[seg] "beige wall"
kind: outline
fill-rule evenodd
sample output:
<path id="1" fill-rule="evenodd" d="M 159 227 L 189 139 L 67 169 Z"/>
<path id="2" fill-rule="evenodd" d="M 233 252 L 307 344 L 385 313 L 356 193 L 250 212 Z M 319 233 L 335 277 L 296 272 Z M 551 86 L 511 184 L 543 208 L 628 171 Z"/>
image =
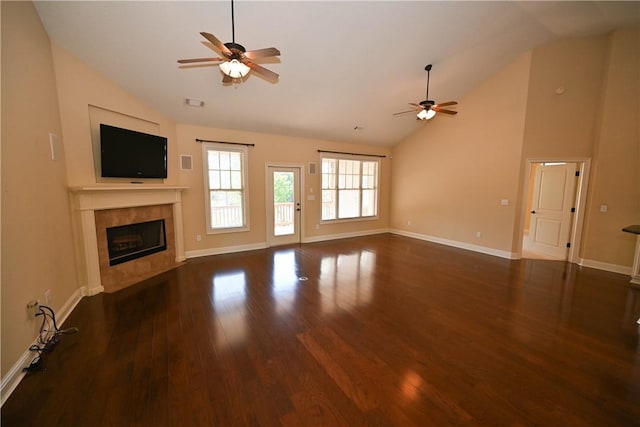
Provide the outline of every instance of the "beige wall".
<path id="1" fill-rule="evenodd" d="M 437 117 L 393 149 L 391 224 L 393 229 L 517 254 L 524 225 L 521 205 L 526 202 L 527 190 L 525 181 L 527 159 L 591 159 L 592 165 L 580 256 L 589 265 L 619 270 L 632 265 L 635 237 L 620 231 L 623 226 L 640 222 L 640 193 L 639 82 L 640 33 L 637 28 L 599 36 L 562 40 L 533 50 L 460 100 L 459 114 L 453 118 Z M 496 205 L 499 198 L 510 198 L 511 205 L 506 208 Z M 598 212 L 601 204 L 608 204 L 608 213 Z M 475 231 L 482 231 L 482 238 L 475 238 Z"/>
<path id="2" fill-rule="evenodd" d="M 512 251 L 513 228 L 519 205 L 520 164 L 531 54 L 526 54 L 458 101 L 458 115 L 451 117 L 442 115 L 424 123 L 421 129 L 393 148 L 391 203 L 391 228 L 404 232 L 480 246 L 508 253 Z M 509 206 L 500 205 L 501 199 L 509 199 Z M 478 231 L 482 237 L 475 237 Z"/>
<path id="3" fill-rule="evenodd" d="M 622 227 L 632 224 L 640 224 L 640 29 L 631 29 L 614 33 L 607 38 L 607 58 L 598 105 L 595 136 L 593 169 L 583 246 L 583 257 L 608 264 L 631 266 L 634 252 L 635 236 L 620 231 Z M 600 205 L 608 205 L 607 213 L 600 213 Z"/>
<path id="4" fill-rule="evenodd" d="M 61 129 L 52 57 L 48 38 L 33 7 L 30 2 L 1 2 L 2 14 L 2 188 L 2 310 L 1 349 L 2 362 L 1 371 L 3 377 L 29 346 L 36 336 L 40 323 L 27 318 L 26 303 L 37 298 L 44 302 L 44 292 L 50 288 L 52 297 L 51 306 L 56 310 L 67 301 L 78 287 L 73 254 L 71 225 L 66 182 L 66 145 Z M 54 161 L 50 157 L 49 132 L 59 136 L 59 159 Z"/>
<path id="5" fill-rule="evenodd" d="M 596 113 L 599 102 L 606 51 L 606 36 L 562 40 L 533 50 L 532 55 L 525 127 L 523 139 L 523 158 L 591 157 L 594 138 Z M 564 93 L 560 94 L 555 93 L 560 88 L 564 88 Z"/>
<path id="6" fill-rule="evenodd" d="M 390 149 L 386 148 L 265 134 L 210 128 L 179 124 L 177 128 L 180 154 L 191 155 L 193 160 L 193 171 L 180 171 L 180 184 L 190 188 L 183 193 L 185 246 L 186 253 L 211 250 L 212 254 L 216 249 L 228 247 L 257 246 L 266 244 L 266 205 L 265 168 L 267 163 L 286 165 L 301 165 L 303 169 L 304 190 L 303 195 L 303 239 L 308 240 L 323 238 L 321 237 L 388 229 L 389 201 L 388 192 L 390 177 Z M 317 149 L 357 153 L 387 155 L 381 162 L 380 183 L 381 188 L 379 218 L 375 220 L 329 224 L 320 224 L 320 156 Z M 195 139 L 250 143 L 256 145 L 248 149 L 249 200 L 250 212 L 250 231 L 237 233 L 206 235 L 202 147 Z M 307 174 L 309 162 L 316 162 L 317 173 L 313 175 Z M 311 201 L 307 200 L 307 195 L 315 195 L 315 200 Z M 196 241 L 196 235 L 202 235 L 202 241 Z"/>

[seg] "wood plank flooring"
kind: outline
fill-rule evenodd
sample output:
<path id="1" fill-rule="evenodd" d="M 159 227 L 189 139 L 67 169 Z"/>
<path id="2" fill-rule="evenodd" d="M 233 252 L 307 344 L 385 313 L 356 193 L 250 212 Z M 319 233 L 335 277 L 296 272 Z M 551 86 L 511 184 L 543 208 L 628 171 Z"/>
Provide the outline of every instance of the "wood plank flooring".
<path id="1" fill-rule="evenodd" d="M 45 359 L 46 370 L 27 376 L 1 408 L 2 426 L 414 426 L 640 426 L 640 343 L 637 320 L 640 316 L 640 291 L 629 288 L 629 277 L 555 261 L 531 260 L 512 261 L 389 234 L 192 259 L 179 268 L 118 292 L 83 298 L 63 327 L 77 326 L 81 333 L 65 337 Z"/>

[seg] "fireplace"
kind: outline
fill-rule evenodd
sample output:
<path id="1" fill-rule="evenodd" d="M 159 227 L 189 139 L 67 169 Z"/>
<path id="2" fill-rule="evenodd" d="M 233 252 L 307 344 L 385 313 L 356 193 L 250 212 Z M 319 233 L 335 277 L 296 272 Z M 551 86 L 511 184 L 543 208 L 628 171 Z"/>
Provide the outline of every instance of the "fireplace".
<path id="1" fill-rule="evenodd" d="M 164 218 L 159 220 L 150 221 L 118 226 L 106 228 L 107 238 L 107 243 L 109 258 L 109 265 L 112 266 L 159 252 L 167 249 L 166 241 L 165 224 Z"/>
<path id="2" fill-rule="evenodd" d="M 97 185 L 93 186 L 70 188 L 72 208 L 75 212 L 74 223 L 78 239 L 79 274 L 82 281 L 82 292 L 86 295 L 94 295 L 101 292 L 114 292 L 180 265 L 185 259 L 184 253 L 181 194 L 186 187 L 159 185 Z M 167 249 L 151 253 L 146 253 L 145 256 L 117 264 L 111 266 L 106 229 L 140 223 L 146 223 L 158 220 L 164 220 L 164 243 Z M 121 237 L 118 241 L 121 248 L 137 246 L 140 239 L 136 237 Z M 124 236 L 132 234 L 127 231 Z"/>

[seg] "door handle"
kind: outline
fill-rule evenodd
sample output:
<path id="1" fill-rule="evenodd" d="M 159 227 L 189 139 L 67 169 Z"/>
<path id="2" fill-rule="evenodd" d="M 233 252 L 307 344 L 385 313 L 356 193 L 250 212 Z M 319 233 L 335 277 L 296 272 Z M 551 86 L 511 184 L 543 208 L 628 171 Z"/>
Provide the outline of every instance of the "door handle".
<path id="1" fill-rule="evenodd" d="M 533 210 L 529 213 L 534 214 L 537 212 L 534 210 Z"/>

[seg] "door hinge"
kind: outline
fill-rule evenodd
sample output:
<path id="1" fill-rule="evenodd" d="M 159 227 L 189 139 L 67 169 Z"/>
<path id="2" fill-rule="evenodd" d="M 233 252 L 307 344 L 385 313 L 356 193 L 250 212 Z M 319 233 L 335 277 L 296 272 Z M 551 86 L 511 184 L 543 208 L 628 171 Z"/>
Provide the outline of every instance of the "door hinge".
<path id="1" fill-rule="evenodd" d="M 567 248 L 570 248 L 571 247 L 571 243 L 569 241 L 566 245 Z"/>
<path id="2" fill-rule="evenodd" d="M 576 177 L 579 177 L 580 175 L 580 171 L 576 171 L 575 174 Z"/>
<path id="3" fill-rule="evenodd" d="M 576 209 L 575 207 L 572 207 L 570 211 L 571 213 L 575 213 Z"/>

